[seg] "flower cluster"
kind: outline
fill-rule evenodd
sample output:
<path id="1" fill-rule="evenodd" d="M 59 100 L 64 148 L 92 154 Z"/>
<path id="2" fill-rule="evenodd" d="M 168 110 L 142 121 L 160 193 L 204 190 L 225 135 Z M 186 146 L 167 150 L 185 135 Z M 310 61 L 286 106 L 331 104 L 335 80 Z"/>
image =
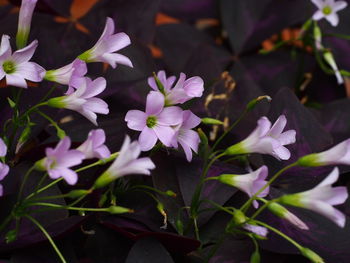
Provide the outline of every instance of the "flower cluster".
<path id="1" fill-rule="evenodd" d="M 174 75 L 167 78 L 164 71 L 159 71 L 157 76 L 148 78 L 148 84 L 153 90 L 148 94 L 146 102 L 146 108 L 145 112 L 138 110 L 131 110 L 126 113 L 125 120 L 129 128 L 137 131 L 141 131 L 139 138 L 140 147 L 142 151 L 147 151 L 153 148 L 158 139 L 166 146 L 177 148 L 179 143 L 184 150 L 188 161 L 192 161 L 192 151 L 197 152 L 200 139 L 197 133 L 191 130 L 200 124 L 201 119 L 194 114 L 189 110 L 184 111 L 176 104 L 181 104 L 195 97 L 201 97 L 204 89 L 203 80 L 199 77 L 192 77 L 187 80 L 185 74 L 181 73 L 178 81 L 174 84 L 176 79 Z"/>

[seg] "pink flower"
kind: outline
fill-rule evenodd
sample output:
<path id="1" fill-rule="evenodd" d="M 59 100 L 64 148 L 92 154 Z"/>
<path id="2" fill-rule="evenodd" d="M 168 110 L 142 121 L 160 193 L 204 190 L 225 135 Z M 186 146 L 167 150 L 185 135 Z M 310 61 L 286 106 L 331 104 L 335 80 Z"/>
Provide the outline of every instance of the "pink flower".
<path id="1" fill-rule="evenodd" d="M 200 140 L 198 133 L 192 130 L 194 128 L 200 124 L 201 123 L 201 119 L 194 114 L 189 110 L 185 110 L 182 114 L 183 118 L 182 124 L 175 128 L 176 132 L 172 144 L 176 149 L 178 147 L 178 143 L 181 143 L 180 144 L 184 150 L 186 157 L 189 162 L 192 160 L 192 150 L 196 153 L 197 153 Z"/>
<path id="2" fill-rule="evenodd" d="M 337 14 L 337 12 L 347 7 L 347 2 L 345 1 L 325 0 L 311 0 L 317 7 L 319 10 L 316 11 L 313 16 L 313 20 L 319 20 L 323 18 L 324 18 L 329 22 L 330 22 L 332 26 L 337 26 L 339 22 L 339 17 Z"/>
<path id="3" fill-rule="evenodd" d="M 229 155 L 240 154 L 253 153 L 257 153 L 268 154 L 273 156 L 278 159 L 287 160 L 289 159 L 291 154 L 288 149 L 283 146 L 291 144 L 296 142 L 295 137 L 296 133 L 295 130 L 290 130 L 283 132 L 284 127 L 285 128 L 287 121 L 285 116 L 281 115 L 276 121 L 272 127 L 270 122 L 267 117 L 261 117 L 258 121 L 258 125 L 256 129 L 244 140 L 228 148 L 225 152 Z"/>
<path id="4" fill-rule="evenodd" d="M 78 58 L 87 62 L 102 62 L 110 64 L 114 69 L 117 65 L 117 63 L 125 65 L 131 67 L 133 67 L 132 63 L 129 58 L 123 55 L 113 52 L 115 52 L 127 46 L 131 43 L 129 36 L 123 32 L 114 34 L 115 27 L 113 19 L 108 17 L 106 23 L 104 30 L 101 36 L 95 45 L 90 49 L 81 54 Z"/>
<path id="5" fill-rule="evenodd" d="M 158 79 L 159 79 L 163 86 L 164 90 L 159 90 L 154 78 L 152 77 L 148 77 L 148 83 L 153 90 L 162 92 L 165 96 L 165 105 L 174 105 L 179 103 L 181 104 L 195 97 L 201 97 L 203 93 L 204 89 L 204 84 L 203 79 L 197 76 L 190 78 L 186 80 L 186 75 L 183 73 L 181 73 L 179 79 L 174 87 L 172 87 L 175 82 L 176 78 L 175 76 L 171 76 L 167 79 L 164 71 L 159 71 L 157 74 Z"/>
<path id="6" fill-rule="evenodd" d="M 130 139 L 127 135 L 117 158 L 112 164 L 96 181 L 94 186 L 97 188 L 103 187 L 116 179 L 126 175 L 133 174 L 139 174 L 150 175 L 150 171 L 156 167 L 149 157 L 138 158 L 141 152 L 140 146 L 137 141 L 130 143 Z"/>
<path id="7" fill-rule="evenodd" d="M 72 185 L 76 184 L 78 178 L 77 174 L 72 170 L 68 168 L 81 164 L 85 156 L 83 153 L 77 150 L 69 150 L 71 145 L 71 141 L 69 137 L 65 137 L 58 143 L 55 149 L 51 148 L 46 148 L 46 157 L 36 163 L 36 168 L 39 170 L 47 171 L 51 179 L 57 179 L 61 177 L 69 184 Z"/>
<path id="8" fill-rule="evenodd" d="M 74 86 L 74 81 L 76 78 L 81 79 L 86 75 L 87 71 L 87 67 L 85 62 L 79 59 L 75 59 L 73 62 L 65 66 L 55 70 L 49 70 L 46 72 L 45 79 L 51 81 L 59 83 L 65 85 L 73 84 Z"/>
<path id="9" fill-rule="evenodd" d="M 17 30 L 16 40 L 17 48 L 23 48 L 27 43 L 28 38 L 30 30 L 31 23 L 32 17 L 37 1 L 38 0 L 22 0 L 22 1 L 19 13 L 18 32 Z"/>
<path id="10" fill-rule="evenodd" d="M 311 210 L 324 216 L 331 220 L 341 227 L 345 227 L 345 215 L 337 209 L 332 206 L 337 205 L 344 203 L 348 197 L 347 188 L 342 186 L 336 187 L 330 186 L 335 182 L 336 182 L 339 176 L 339 172 L 338 168 L 334 168 L 334 170 L 319 184 L 312 189 L 304 192 L 288 195 L 283 196 L 279 198 L 279 202 L 289 205 L 294 206 L 305 208 Z"/>
<path id="11" fill-rule="evenodd" d="M 8 173 L 9 172 L 9 168 L 8 165 L 5 164 L 0 162 L 0 181 L 4 179 Z M 0 196 L 4 195 L 3 194 L 3 187 L 0 183 Z"/>
<path id="12" fill-rule="evenodd" d="M 109 114 L 108 104 L 101 99 L 94 97 L 101 93 L 106 87 L 106 81 L 103 77 L 99 77 L 93 81 L 89 78 L 79 81 L 79 86 L 75 86 L 76 89 L 73 93 L 73 89 L 71 88 L 66 96 L 57 97 L 52 99 L 48 100 L 48 105 L 52 107 L 70 109 L 78 112 L 84 116 L 97 126 L 96 121 L 97 117 L 96 113 L 103 114 Z"/>
<path id="13" fill-rule="evenodd" d="M 40 66 L 33 62 L 29 62 L 33 55 L 35 51 L 38 44 L 37 40 L 35 40 L 29 45 L 22 49 L 15 51 L 12 55 L 12 52 L 9 40 L 10 36 L 4 35 L 2 37 L 0 48 L 0 80 L 6 77 L 6 81 L 8 86 L 14 86 L 23 88 L 27 88 L 27 84 L 25 79 L 30 81 L 37 82 L 41 82 L 45 74 L 45 70 Z"/>
<path id="14" fill-rule="evenodd" d="M 0 138 L 0 157 L 2 157 L 6 156 L 7 151 L 7 147 L 3 140 Z"/>
<path id="15" fill-rule="evenodd" d="M 170 147 L 175 135 L 175 130 L 171 126 L 179 125 L 182 121 L 182 112 L 181 108 L 174 106 L 164 108 L 164 96 L 158 92 L 152 91 L 147 95 L 146 110 L 145 112 L 137 110 L 131 110 L 127 112 L 125 119 L 129 128 L 134 130 L 141 131 L 139 138 L 139 143 L 142 151 L 148 151 L 155 145 L 158 139 L 166 146 Z"/>
<path id="16" fill-rule="evenodd" d="M 104 130 L 100 129 L 96 129 L 98 130 L 94 130 L 90 131 L 87 140 L 78 147 L 77 150 L 78 150 L 85 154 L 85 159 L 97 158 L 100 159 L 108 158 L 110 156 L 110 152 L 106 145 L 104 145 L 106 137 L 105 134 Z"/>
<path id="17" fill-rule="evenodd" d="M 268 233 L 268 230 L 264 227 L 250 224 L 246 223 L 247 224 L 242 225 L 243 228 L 251 232 L 263 237 L 266 237 Z"/>
<path id="18" fill-rule="evenodd" d="M 267 181 L 265 180 L 268 175 L 268 169 L 266 166 L 262 166 L 257 170 L 250 173 L 241 175 L 233 174 L 223 174 L 218 177 L 218 180 L 223 183 L 228 185 L 233 186 L 248 194 L 249 198 L 250 197 L 254 196 L 262 187 L 266 185 Z M 269 186 L 264 191 L 259 194 L 258 197 L 266 197 L 269 192 Z M 256 209 L 258 206 L 258 201 L 254 200 L 253 204 Z"/>
<path id="19" fill-rule="evenodd" d="M 297 163 L 301 166 L 311 167 L 318 166 L 343 164 L 344 165 L 350 165 L 350 139 L 348 139 L 327 150 L 323 152 L 310 154 L 300 158 Z"/>

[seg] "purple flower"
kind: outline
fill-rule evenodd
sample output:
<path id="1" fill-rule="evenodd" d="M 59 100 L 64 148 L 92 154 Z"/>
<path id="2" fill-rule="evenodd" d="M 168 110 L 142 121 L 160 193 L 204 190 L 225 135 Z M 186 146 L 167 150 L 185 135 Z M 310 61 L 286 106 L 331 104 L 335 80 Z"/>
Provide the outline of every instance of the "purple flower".
<path id="1" fill-rule="evenodd" d="M 61 177 L 69 184 L 72 185 L 76 184 L 78 177 L 76 173 L 72 170 L 68 168 L 81 164 L 85 156 L 83 153 L 77 150 L 69 150 L 71 145 L 71 141 L 69 137 L 65 137 L 58 143 L 55 149 L 51 148 L 46 148 L 46 157 L 36 163 L 36 167 L 38 170 L 47 171 L 51 179 L 57 179 Z"/>
<path id="2" fill-rule="evenodd" d="M 337 14 L 337 12 L 347 7 L 347 2 L 345 1 L 325 0 L 311 0 L 317 7 L 319 10 L 316 11 L 313 16 L 313 20 L 319 20 L 323 18 L 324 18 L 333 26 L 337 26 L 339 22 L 339 18 Z"/>
<path id="3" fill-rule="evenodd" d="M 252 153 L 257 153 L 268 154 L 273 156 L 278 159 L 287 160 L 289 159 L 291 155 L 289 151 L 284 145 L 294 144 L 296 140 L 295 138 L 296 134 L 295 130 L 290 130 L 283 132 L 284 127 L 285 128 L 287 121 L 285 116 L 281 115 L 276 121 L 272 127 L 270 122 L 267 117 L 261 117 L 258 121 L 258 125 L 256 129 L 244 140 L 230 147 L 226 150 L 226 154 L 230 155 Z"/>
<path id="4" fill-rule="evenodd" d="M 87 140 L 78 147 L 77 150 L 78 150 L 85 154 L 85 159 L 97 158 L 100 159 L 108 158 L 110 156 L 110 152 L 106 145 L 104 145 L 106 137 L 105 134 L 104 130 L 100 129 L 96 129 L 98 130 L 93 130 L 89 132 Z"/>
<path id="5" fill-rule="evenodd" d="M 141 152 L 140 146 L 137 141 L 130 143 L 130 139 L 127 135 L 117 158 L 112 164 L 96 181 L 94 186 L 97 188 L 103 187 L 116 179 L 123 176 L 131 174 L 139 174 L 150 175 L 150 171 L 156 167 L 149 157 L 138 158 Z"/>
<path id="6" fill-rule="evenodd" d="M 337 166 L 323 181 L 312 189 L 304 192 L 288 195 L 283 196 L 278 200 L 284 204 L 305 208 L 311 210 L 324 216 L 328 218 L 334 222 L 341 227 L 345 227 L 345 215 L 341 212 L 333 207 L 333 205 L 338 205 L 344 203 L 348 196 L 347 188 L 342 186 L 336 187 L 330 186 L 335 182 L 336 182 L 339 176 L 339 171 Z"/>
<path id="7" fill-rule="evenodd" d="M 3 180 L 8 173 L 9 172 L 9 168 L 8 165 L 5 164 L 0 162 L 0 181 Z M 4 195 L 3 194 L 3 187 L 0 183 L 0 196 Z"/>
<path id="8" fill-rule="evenodd" d="M 311 167 L 329 165 L 336 165 L 340 164 L 346 165 L 350 165 L 350 139 L 348 139 L 344 141 L 331 148 L 330 149 L 320 153 L 316 153 L 310 154 L 300 158 L 298 161 L 298 165 L 307 167 Z"/>
<path id="9" fill-rule="evenodd" d="M 184 150 L 186 157 L 189 162 L 192 160 L 192 150 L 196 153 L 197 153 L 200 140 L 198 133 L 192 130 L 192 128 L 194 128 L 200 124 L 201 123 L 201 119 L 194 114 L 189 110 L 185 110 L 182 114 L 183 118 L 182 124 L 175 128 L 176 131 L 172 144 L 176 149 L 178 147 L 178 143 L 181 143 L 180 144 Z"/>
<path id="10" fill-rule="evenodd" d="M 84 116 L 97 126 L 96 121 L 97 117 L 96 113 L 103 114 L 109 114 L 108 104 L 101 99 L 94 97 L 101 93 L 106 87 L 106 81 L 103 77 L 99 77 L 93 81 L 89 78 L 86 78 L 79 82 L 78 80 L 79 86 L 75 86 L 76 90 L 73 92 L 74 89 L 72 88 L 66 93 L 69 93 L 65 96 L 58 97 L 48 100 L 48 105 L 52 107 L 70 109 L 78 112 Z"/>
<path id="11" fill-rule="evenodd" d="M 250 173 L 241 175 L 233 174 L 223 174 L 218 177 L 218 180 L 223 183 L 233 186 L 248 194 L 249 197 L 251 197 L 257 193 L 262 187 L 266 185 L 267 181 L 265 180 L 268 175 L 268 169 L 265 165 L 256 170 Z M 265 197 L 269 192 L 269 187 L 268 187 L 257 196 L 261 197 Z M 253 204 L 256 209 L 258 206 L 258 201 L 254 200 Z"/>
<path id="12" fill-rule="evenodd" d="M 87 71 L 87 67 L 85 62 L 79 59 L 75 59 L 73 62 L 65 66 L 55 70 L 49 70 L 46 72 L 45 79 L 51 81 L 59 83 L 64 85 L 68 85 L 73 83 L 73 86 L 76 78 L 81 79 L 86 75 Z"/>
<path id="13" fill-rule="evenodd" d="M 242 225 L 243 228 L 251 232 L 263 237 L 266 237 L 268 233 L 268 230 L 264 227 L 250 224 L 246 223 L 247 224 Z"/>
<path id="14" fill-rule="evenodd" d="M 6 81 L 8 86 L 14 86 L 23 88 L 27 88 L 27 84 L 25 79 L 30 81 L 37 82 L 41 82 L 45 74 L 45 69 L 33 62 L 29 62 L 33 55 L 35 51 L 38 44 L 37 40 L 35 40 L 29 45 L 22 49 L 16 51 L 12 54 L 11 47 L 9 41 L 9 36 L 3 34 L 0 46 L 0 80 L 6 77 Z"/>
<path id="15" fill-rule="evenodd" d="M 113 52 L 115 52 L 127 46 L 131 43 L 129 36 L 123 32 L 114 34 L 115 27 L 113 19 L 108 17 L 106 23 L 104 30 L 101 36 L 95 45 L 90 49 L 86 51 L 78 57 L 82 60 L 88 62 L 102 62 L 110 64 L 114 69 L 117 65 L 117 63 L 131 67 L 133 67 L 132 63 L 129 58 L 123 55 Z"/>
<path id="16" fill-rule="evenodd" d="M 32 17 L 37 1 L 38 0 L 22 0 L 22 1 L 19 13 L 18 32 L 17 30 L 16 40 L 17 48 L 23 48 L 27 43 L 28 38 L 30 30 L 31 23 Z"/>
<path id="17" fill-rule="evenodd" d="M 175 76 L 166 77 L 165 71 L 160 71 L 157 73 L 157 77 L 163 85 L 164 90 L 159 90 L 159 89 L 155 81 L 154 77 L 148 77 L 148 84 L 153 90 L 162 92 L 165 96 L 165 105 L 174 105 L 179 103 L 181 104 L 195 97 L 201 97 L 203 93 L 204 89 L 204 84 L 203 79 L 197 76 L 190 78 L 186 80 L 186 75 L 183 73 L 181 73 L 179 79 L 173 88 L 176 78 Z"/>
<path id="18" fill-rule="evenodd" d="M 0 157 L 2 157 L 6 156 L 7 151 L 7 147 L 3 140 L 0 138 Z"/>
<path id="19" fill-rule="evenodd" d="M 295 215 L 279 204 L 274 202 L 273 202 L 268 205 L 268 208 L 271 212 L 279 217 L 284 219 L 288 221 L 300 229 L 305 230 L 309 230 L 308 226 L 300 219 Z"/>
<path id="20" fill-rule="evenodd" d="M 170 147 L 175 135 L 175 130 L 171 126 L 179 125 L 182 121 L 182 112 L 181 108 L 174 106 L 164 108 L 164 96 L 158 92 L 152 91 L 147 95 L 146 110 L 145 112 L 137 110 L 131 110 L 127 112 L 125 119 L 129 128 L 134 130 L 141 131 L 139 138 L 139 143 L 142 151 L 149 151 L 156 143 L 158 138 L 166 146 Z"/>

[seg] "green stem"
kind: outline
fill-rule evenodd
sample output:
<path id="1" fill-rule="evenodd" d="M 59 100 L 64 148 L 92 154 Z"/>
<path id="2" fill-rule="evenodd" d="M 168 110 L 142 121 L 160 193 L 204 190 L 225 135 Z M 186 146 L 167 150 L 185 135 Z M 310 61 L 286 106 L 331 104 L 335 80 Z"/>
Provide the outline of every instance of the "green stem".
<path id="1" fill-rule="evenodd" d="M 29 215 L 24 216 L 29 219 L 32 222 L 41 230 L 48 240 L 52 246 L 59 257 L 62 263 L 67 263 L 67 262 L 64 258 L 60 251 L 53 240 L 49 234 L 45 229 L 36 219 Z"/>
<path id="2" fill-rule="evenodd" d="M 282 237 L 288 241 L 292 244 L 297 248 L 300 250 L 302 250 L 303 247 L 300 245 L 294 240 L 277 229 L 263 222 L 255 220 L 254 222 L 274 232 Z"/>
<path id="3" fill-rule="evenodd" d="M 59 209 L 63 209 L 79 211 L 83 211 L 98 212 L 106 212 L 108 208 L 87 208 L 81 207 L 83 208 L 77 207 L 73 207 L 61 205 L 54 204 L 50 203 L 41 202 L 37 202 L 35 203 L 29 203 L 30 206 L 43 206 L 55 208 Z"/>
<path id="4" fill-rule="evenodd" d="M 38 108 L 42 106 L 46 106 L 47 104 L 47 102 L 42 102 L 40 103 L 35 105 L 29 109 L 25 112 L 24 111 L 23 115 L 19 118 L 22 119 L 27 116 L 31 113 L 37 110 Z"/>
<path id="5" fill-rule="evenodd" d="M 250 219 L 254 219 L 261 213 L 265 210 L 272 201 L 265 201 L 265 204 L 258 209 L 250 218 Z"/>
<path id="6" fill-rule="evenodd" d="M 241 206 L 240 210 L 244 212 L 247 210 L 252 203 L 259 195 L 261 193 L 268 187 L 283 173 L 287 170 L 298 165 L 297 161 L 283 168 L 276 173 L 262 188 L 258 191 L 245 203 Z"/>
<path id="7" fill-rule="evenodd" d="M 7 216 L 0 226 L 0 234 L 1 232 L 7 225 L 12 219 L 13 218 L 13 214 L 12 216 L 11 214 Z"/>
<path id="8" fill-rule="evenodd" d="M 24 187 L 25 184 L 31 172 L 35 169 L 35 165 L 34 165 L 29 169 L 28 169 L 25 175 L 21 184 L 18 196 L 18 202 L 21 198 L 23 193 Z"/>
<path id="9" fill-rule="evenodd" d="M 44 113 L 39 110 L 37 110 L 37 113 L 50 122 L 55 128 L 57 132 L 58 137 L 61 139 L 65 136 L 65 134 L 64 130 L 59 127 L 57 123 L 58 122 L 56 122 L 50 117 Z"/>
<path id="10" fill-rule="evenodd" d="M 225 155 L 225 153 L 223 153 L 218 155 L 211 160 L 208 165 L 205 165 L 205 168 L 204 168 L 200 178 L 200 180 L 196 187 L 194 194 L 192 198 L 191 205 L 191 212 L 192 218 L 195 218 L 197 213 L 199 200 L 205 179 L 208 172 L 213 163 L 221 157 Z"/>
<path id="11" fill-rule="evenodd" d="M 228 133 L 243 119 L 248 112 L 250 110 L 246 109 L 241 113 L 241 114 L 237 120 L 224 132 L 214 144 L 212 148 L 212 151 L 216 150 L 215 149 Z"/>

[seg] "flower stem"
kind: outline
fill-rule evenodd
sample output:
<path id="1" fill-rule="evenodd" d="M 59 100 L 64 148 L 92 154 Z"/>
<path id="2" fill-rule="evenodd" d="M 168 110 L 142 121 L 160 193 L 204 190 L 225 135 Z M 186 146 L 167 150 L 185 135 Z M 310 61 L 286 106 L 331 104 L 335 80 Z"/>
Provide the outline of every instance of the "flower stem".
<path id="1" fill-rule="evenodd" d="M 212 148 L 212 151 L 214 151 L 219 144 L 230 131 L 243 119 L 248 112 L 248 111 L 247 107 L 241 114 L 237 120 L 222 134 L 214 144 Z"/>
<path id="2" fill-rule="evenodd" d="M 66 263 L 68 263 L 67 262 L 58 248 L 53 240 L 49 234 L 45 229 L 36 219 L 29 215 L 24 216 L 29 219 L 32 222 L 41 230 L 48 240 L 52 246 L 59 257 L 61 261 L 61 262 Z"/>
<path id="3" fill-rule="evenodd" d="M 35 202 L 37 203 L 31 203 L 28 205 L 35 206 L 43 206 L 55 208 L 59 209 L 63 209 L 79 211 L 83 211 L 98 212 L 106 212 L 108 208 L 91 208 L 79 207 L 75 207 L 60 205 L 55 204 L 51 203 L 39 202 Z"/>
<path id="4" fill-rule="evenodd" d="M 302 248 L 303 247 L 294 240 L 277 229 L 263 222 L 255 220 L 254 222 L 274 232 L 288 241 L 292 244 L 301 251 Z"/>
<path id="5" fill-rule="evenodd" d="M 25 175 L 21 184 L 18 196 L 18 201 L 20 200 L 23 193 L 24 187 L 25 184 L 31 172 L 35 169 L 35 165 L 34 165 L 29 169 L 28 169 Z"/>

